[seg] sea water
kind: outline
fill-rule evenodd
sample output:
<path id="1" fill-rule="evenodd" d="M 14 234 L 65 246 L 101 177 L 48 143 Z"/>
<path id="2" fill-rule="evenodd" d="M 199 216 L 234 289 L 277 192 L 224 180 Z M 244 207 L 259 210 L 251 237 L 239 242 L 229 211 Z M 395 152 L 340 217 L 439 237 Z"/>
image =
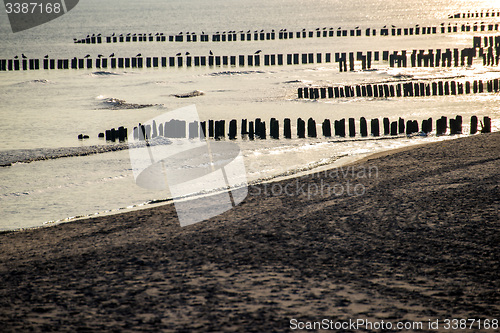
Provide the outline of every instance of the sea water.
<path id="1" fill-rule="evenodd" d="M 430 118 L 463 116 L 466 134 L 470 116 L 491 116 L 494 130 L 500 129 L 500 97 L 496 94 L 411 98 L 358 98 L 310 101 L 296 99 L 297 88 L 309 85 L 322 86 L 337 84 L 392 82 L 407 79 L 490 79 L 499 77 L 498 67 L 483 67 L 479 62 L 468 68 L 389 68 L 387 62 L 373 63 L 373 70 L 339 73 L 338 64 L 333 63 L 286 66 L 204 67 L 185 68 L 25 71 L 0 73 L 0 158 L 10 157 L 12 161 L 72 147 L 69 157 L 24 163 L 0 168 L 0 230 L 39 226 L 48 222 L 141 206 L 170 198 L 168 191 L 159 192 L 143 189 L 135 184 L 127 150 L 84 156 L 72 156 L 75 148 L 109 144 L 98 138 L 98 133 L 121 126 L 129 128 L 165 113 L 195 103 L 201 120 L 262 119 L 268 124 L 271 117 L 278 119 L 282 128 L 284 118 L 292 118 L 292 133 L 296 131 L 296 118 L 316 119 L 319 133 L 322 119 L 355 118 L 359 130 L 359 117 L 421 120 Z M 267 41 L 204 43 L 123 43 L 90 45 L 73 43 L 74 38 L 80 39 L 92 34 L 162 33 L 234 31 L 285 29 L 294 31 L 336 28 L 351 29 L 355 27 L 378 29 L 387 26 L 407 27 L 480 21 L 475 19 L 448 20 L 448 14 L 494 8 L 497 1 L 387 1 L 373 0 L 341 1 L 337 0 L 223 1 L 179 1 L 85 0 L 61 18 L 29 30 L 12 34 L 5 11 L 0 14 L 0 58 L 9 59 L 24 54 L 30 58 L 67 58 L 115 54 L 119 57 L 173 56 L 179 52 L 194 55 L 248 55 L 262 49 L 262 54 L 376 51 L 471 47 L 473 32 L 466 33 L 389 37 L 315 38 Z M 244 158 L 248 182 L 253 183 L 284 175 L 308 171 L 382 150 L 446 139 L 432 135 L 425 137 L 400 137 L 382 140 L 327 138 L 264 140 L 236 140 Z M 114 108 L 110 102 L 117 99 L 126 103 L 152 106 L 138 109 Z M 204 95 L 180 100 L 173 95 L 203 90 Z M 78 141 L 77 135 L 89 134 L 90 140 Z M 497 17 L 480 19 L 489 23 Z"/>

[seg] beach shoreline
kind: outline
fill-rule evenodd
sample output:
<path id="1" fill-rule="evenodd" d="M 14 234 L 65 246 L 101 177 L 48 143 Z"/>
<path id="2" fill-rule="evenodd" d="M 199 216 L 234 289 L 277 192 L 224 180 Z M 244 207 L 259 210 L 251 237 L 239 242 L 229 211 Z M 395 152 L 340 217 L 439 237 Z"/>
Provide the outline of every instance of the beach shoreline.
<path id="1" fill-rule="evenodd" d="M 262 178 L 252 181 L 246 185 L 250 187 L 293 179 L 313 174 L 324 172 L 330 169 L 339 168 L 349 168 L 349 166 L 358 162 L 403 151 L 435 142 L 414 142 L 398 148 L 386 148 L 380 151 L 351 156 L 347 155 L 338 156 L 335 160 L 322 164 L 310 166 L 280 174 Z M 108 210 L 63 218 L 56 220 L 47 221 L 40 225 L 36 226 L 0 230 L 0 234 L 5 233 L 50 227 L 63 223 L 67 223 L 124 213 L 153 208 L 167 204 L 173 204 L 173 199 L 169 197 L 161 199 L 157 199 L 136 204 L 126 207 L 125 206 Z M 89 154 L 96 154 L 120 151 L 128 148 L 127 144 L 102 146 L 104 149 L 98 152 L 93 151 Z M 38 159 L 20 163 L 29 163 L 41 160 L 72 156 L 63 154 L 63 155 L 56 157 L 51 156 L 47 157 L 38 157 Z M 443 137 L 446 140 L 455 140 L 465 137 L 460 135 Z M 192 198 L 197 198 L 201 196 L 208 196 L 221 191 L 214 191 L 206 194 L 194 194 Z M 374 140 L 382 140 L 390 138 L 377 138 Z M 93 146 L 89 149 L 93 150 L 97 146 Z M 76 147 L 68 149 L 78 149 Z M 81 155 L 71 155 L 75 157 Z"/>
<path id="2" fill-rule="evenodd" d="M 377 321 L 422 321 L 461 318 L 500 319 L 499 257 L 500 195 L 498 170 L 500 166 L 500 132 L 397 149 L 373 154 L 347 165 L 357 171 L 376 165 L 377 176 L 363 178 L 357 172 L 347 176 L 329 171 L 314 177 L 307 175 L 270 182 L 279 189 L 295 181 L 306 189 L 317 189 L 320 184 L 344 186 L 349 182 L 364 186 L 364 193 L 325 195 L 319 192 L 290 195 L 262 184 L 254 185 L 262 191 L 252 193 L 236 208 L 204 222 L 180 228 L 173 204 L 58 224 L 50 227 L 0 233 L 0 274 L 3 284 L 0 290 L 0 318 L 6 332 L 23 330 L 92 331 L 238 331 L 255 332 L 290 331 L 290 319 L 313 321 L 328 318 L 336 321 L 361 318 Z M 435 331 L 447 331 L 442 326 Z"/>

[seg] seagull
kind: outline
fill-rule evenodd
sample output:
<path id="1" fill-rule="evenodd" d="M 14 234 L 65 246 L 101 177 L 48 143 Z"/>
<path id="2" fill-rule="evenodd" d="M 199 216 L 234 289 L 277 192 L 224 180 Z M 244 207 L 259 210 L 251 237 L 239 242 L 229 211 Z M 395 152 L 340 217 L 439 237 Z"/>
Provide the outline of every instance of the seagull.
<path id="1" fill-rule="evenodd" d="M 89 58 L 90 56 L 90 54 L 88 54 L 83 58 Z"/>
<path id="2" fill-rule="evenodd" d="M 180 52 L 175 55 L 177 56 L 181 56 L 181 53 Z"/>
<path id="3" fill-rule="evenodd" d="M 206 32 L 202 31 L 202 35 L 206 34 L 204 33 Z"/>
<path id="4" fill-rule="evenodd" d="M 262 50 L 259 50 L 254 53 L 257 54 L 258 54 L 262 52 Z"/>
<path id="5" fill-rule="evenodd" d="M 190 55 L 190 53 L 188 52 L 186 52 L 186 55 Z"/>
<path id="6" fill-rule="evenodd" d="M 14 58 L 14 59 L 18 59 L 18 58 L 17 54 Z"/>
<path id="7" fill-rule="evenodd" d="M 388 26 L 384 25 L 383 28 L 386 28 Z"/>
<path id="8" fill-rule="evenodd" d="M 114 32 L 111 36 L 111 37 L 115 36 L 115 34 Z"/>
<path id="9" fill-rule="evenodd" d="M 113 53 L 108 57 L 112 58 L 116 55 Z"/>
<path id="10" fill-rule="evenodd" d="M 394 25 L 390 25 L 394 28 L 397 26 Z"/>
<path id="11" fill-rule="evenodd" d="M 78 41 L 77 40 L 77 38 L 73 38 L 74 42 Z"/>
<path id="12" fill-rule="evenodd" d="M 45 55 L 44 58 L 47 58 L 45 59 L 49 58 L 49 55 Z"/>
<path id="13" fill-rule="evenodd" d="M 321 29 L 320 28 L 316 28 L 317 31 Z"/>
<path id="14" fill-rule="evenodd" d="M 23 52 L 22 57 L 23 59 L 27 59 L 27 58 L 24 54 Z"/>
<path id="15" fill-rule="evenodd" d="M 99 54 L 98 57 L 99 58 L 103 57 L 103 55 L 101 54 Z"/>
<path id="16" fill-rule="evenodd" d="M 135 56 L 137 57 L 141 57 L 143 55 L 140 53 Z"/>
<path id="17" fill-rule="evenodd" d="M 128 33 L 127 36 L 130 36 L 131 34 L 132 33 Z"/>
<path id="18" fill-rule="evenodd" d="M 101 33 L 100 33 L 96 36 L 101 36 Z"/>
<path id="19" fill-rule="evenodd" d="M 359 26 L 357 26 L 353 29 L 359 29 Z"/>
<path id="20" fill-rule="evenodd" d="M 264 32 L 264 29 L 263 29 L 259 32 Z"/>
<path id="21" fill-rule="evenodd" d="M 209 54 L 212 55 L 213 55 L 213 53 L 210 49 Z"/>

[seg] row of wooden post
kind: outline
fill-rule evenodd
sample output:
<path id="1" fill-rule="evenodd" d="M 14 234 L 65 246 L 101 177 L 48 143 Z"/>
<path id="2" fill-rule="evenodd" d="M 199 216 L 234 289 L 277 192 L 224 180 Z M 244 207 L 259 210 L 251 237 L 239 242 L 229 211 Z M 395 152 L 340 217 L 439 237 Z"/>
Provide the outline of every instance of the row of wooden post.
<path id="1" fill-rule="evenodd" d="M 452 14 L 448 16 L 449 19 L 472 18 L 479 18 L 496 17 L 500 17 L 500 10 L 496 9 L 490 9 L 486 10 L 476 11 L 471 11 Z"/>
<path id="2" fill-rule="evenodd" d="M 396 27 L 376 29 L 372 28 L 339 29 L 329 28 L 324 28 L 315 30 L 289 31 L 282 29 L 278 32 L 273 31 L 267 32 L 263 31 L 245 32 L 238 32 L 234 31 L 221 33 L 205 34 L 190 33 L 171 35 L 166 35 L 162 33 L 152 34 L 115 35 L 103 37 L 99 35 L 94 35 L 79 39 L 75 39 L 74 43 L 83 44 L 117 43 L 132 42 L 225 42 L 248 41 L 262 41 L 313 38 L 341 37 L 384 36 L 403 36 L 424 35 L 466 32 L 486 32 L 499 31 L 499 23 L 476 23 L 472 24 L 468 23 L 459 25 L 458 24 L 445 26 L 444 23 L 440 26 L 434 26 L 420 27 L 420 26 L 400 28 Z"/>
<path id="3" fill-rule="evenodd" d="M 371 84 L 351 86 L 321 87 L 320 88 L 312 87 L 298 88 L 297 95 L 299 99 L 353 98 L 356 97 L 371 97 L 378 98 L 401 97 L 415 97 L 438 96 L 455 95 L 483 93 L 485 86 L 488 93 L 493 93 L 500 92 L 500 79 L 492 79 L 485 82 L 478 80 L 461 82 L 453 81 L 435 81 L 431 83 L 425 82 L 413 82 L 389 84 Z"/>
<path id="4" fill-rule="evenodd" d="M 229 140 L 235 140 L 238 136 L 237 120 L 233 119 L 229 123 L 229 128 L 226 132 L 226 120 L 211 120 L 199 122 L 195 121 L 190 123 L 180 120 L 172 120 L 168 122 L 158 124 L 154 121 L 148 125 L 140 124 L 133 129 L 134 140 L 144 141 L 160 137 L 175 139 L 203 139 L 207 137 L 218 140 L 226 138 L 226 134 Z M 367 118 L 361 117 L 359 121 L 359 133 L 356 127 L 356 122 L 354 118 L 336 120 L 332 122 L 327 118 L 321 124 L 322 136 L 327 137 L 356 137 L 358 133 L 362 137 L 375 137 L 384 136 L 410 135 L 422 132 L 426 134 L 433 132 L 433 118 L 423 120 L 420 128 L 418 121 L 399 119 L 391 122 L 388 118 L 383 118 L 381 126 L 379 118 L 371 119 L 369 128 Z M 241 138 L 246 138 L 250 140 L 259 139 L 267 139 L 268 136 L 266 122 L 257 117 L 254 121 L 241 120 L 240 134 Z M 436 135 L 445 135 L 448 128 L 450 135 L 462 134 L 462 116 L 458 116 L 449 119 L 449 127 L 446 116 L 436 120 Z M 296 122 L 296 138 L 318 138 L 317 122 L 312 118 L 305 120 L 298 118 Z M 279 120 L 271 117 L 269 129 L 269 137 L 273 139 L 280 139 L 281 134 L 286 139 L 292 139 L 291 119 L 284 118 L 284 125 L 281 132 Z M 476 134 L 480 123 L 481 133 L 491 133 L 491 118 L 485 117 L 479 122 L 477 117 L 472 115 L 470 125 L 470 134 Z M 121 126 L 118 130 L 112 129 L 99 134 L 99 138 L 104 138 L 108 141 L 124 141 L 127 137 L 127 129 Z"/>
<path id="5" fill-rule="evenodd" d="M 361 61 L 361 69 L 366 70 L 372 68 L 372 61 L 379 61 L 382 54 L 382 61 L 389 61 L 391 67 L 408 67 L 407 51 L 398 52 L 380 51 L 371 52 L 369 51 L 365 53 L 357 51 L 355 59 L 354 52 L 346 53 L 334 53 L 334 60 L 331 53 L 320 53 L 268 54 L 262 55 L 258 54 L 233 56 L 186 56 L 164 57 L 102 58 L 93 59 L 89 58 L 85 59 L 78 58 L 68 59 L 0 59 L 0 71 L 72 69 L 142 68 L 175 67 L 233 66 L 263 66 L 311 64 L 331 63 L 333 61 L 338 62 L 340 71 L 347 71 L 347 66 L 349 62 L 349 71 L 355 71 L 355 61 Z M 435 54 L 431 49 L 426 55 L 424 50 L 414 50 L 410 55 L 410 67 L 461 66 L 471 66 L 477 53 L 474 47 L 460 51 L 456 48 L 453 53 L 449 48 L 444 52 L 438 49 Z M 498 65 L 500 60 L 500 47 L 490 48 L 485 52 L 481 50 L 479 55 L 483 57 L 483 62 L 492 65 Z"/>
<path id="6" fill-rule="evenodd" d="M 123 142 L 127 140 L 128 138 L 128 129 L 123 126 L 121 126 L 117 129 L 113 128 L 102 133 L 99 133 L 98 137 L 106 140 L 107 141 L 115 142 L 116 141 Z"/>

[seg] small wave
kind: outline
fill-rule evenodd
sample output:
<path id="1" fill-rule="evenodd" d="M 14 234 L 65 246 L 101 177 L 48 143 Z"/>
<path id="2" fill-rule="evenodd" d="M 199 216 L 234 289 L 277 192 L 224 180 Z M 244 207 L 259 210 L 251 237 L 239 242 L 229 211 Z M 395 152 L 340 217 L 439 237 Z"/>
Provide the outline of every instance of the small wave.
<path id="1" fill-rule="evenodd" d="M 36 79 L 32 80 L 18 83 L 16 85 L 20 86 L 40 84 L 46 85 L 44 84 L 51 84 L 55 83 L 51 81 L 46 79 Z"/>
<path id="2" fill-rule="evenodd" d="M 104 71 L 96 71 L 98 72 L 94 72 L 89 75 L 94 76 L 116 76 L 120 75 L 120 74 L 112 72 Z"/>
<path id="3" fill-rule="evenodd" d="M 67 157 L 72 157 L 85 156 L 125 150 L 144 146 L 144 142 L 139 142 L 137 143 L 123 143 L 108 145 L 98 145 L 79 147 L 42 148 L 32 149 L 25 149 L 2 151 L 0 153 L 0 167 L 6 167 L 11 166 L 16 163 L 28 163 L 38 161 L 55 159 Z M 167 138 L 159 136 L 148 141 L 149 146 L 159 146 L 172 144 L 172 141 Z"/>
<path id="4" fill-rule="evenodd" d="M 202 96 L 206 94 L 203 91 L 195 90 L 194 91 L 182 94 L 174 94 L 172 95 L 178 98 L 189 98 L 193 97 Z"/>
<path id="5" fill-rule="evenodd" d="M 218 72 L 207 74 L 210 76 L 223 76 L 242 75 L 259 74 L 263 74 L 266 72 L 262 71 L 221 71 L 223 72 Z"/>
<path id="6" fill-rule="evenodd" d="M 115 98 L 104 98 L 103 96 L 99 96 L 96 98 L 102 100 L 102 105 L 103 103 L 105 107 L 101 109 L 117 110 L 132 109 L 140 109 L 149 107 L 158 106 L 158 104 L 140 104 L 128 103 L 124 100 L 122 100 Z"/>
<path id="7" fill-rule="evenodd" d="M 403 80 L 410 80 L 414 78 L 414 75 L 406 74 L 402 74 L 401 73 L 397 74 L 391 75 L 393 78 Z"/>
<path id="8" fill-rule="evenodd" d="M 128 149 L 128 144 L 118 144 L 116 145 L 100 145 L 84 147 L 72 147 L 50 148 L 28 149 L 14 150 L 4 151 L 0 152 L 0 167 L 5 167 L 10 166 L 15 163 L 28 163 L 36 161 L 47 160 L 68 157 L 85 156 L 95 154 L 117 151 Z"/>

